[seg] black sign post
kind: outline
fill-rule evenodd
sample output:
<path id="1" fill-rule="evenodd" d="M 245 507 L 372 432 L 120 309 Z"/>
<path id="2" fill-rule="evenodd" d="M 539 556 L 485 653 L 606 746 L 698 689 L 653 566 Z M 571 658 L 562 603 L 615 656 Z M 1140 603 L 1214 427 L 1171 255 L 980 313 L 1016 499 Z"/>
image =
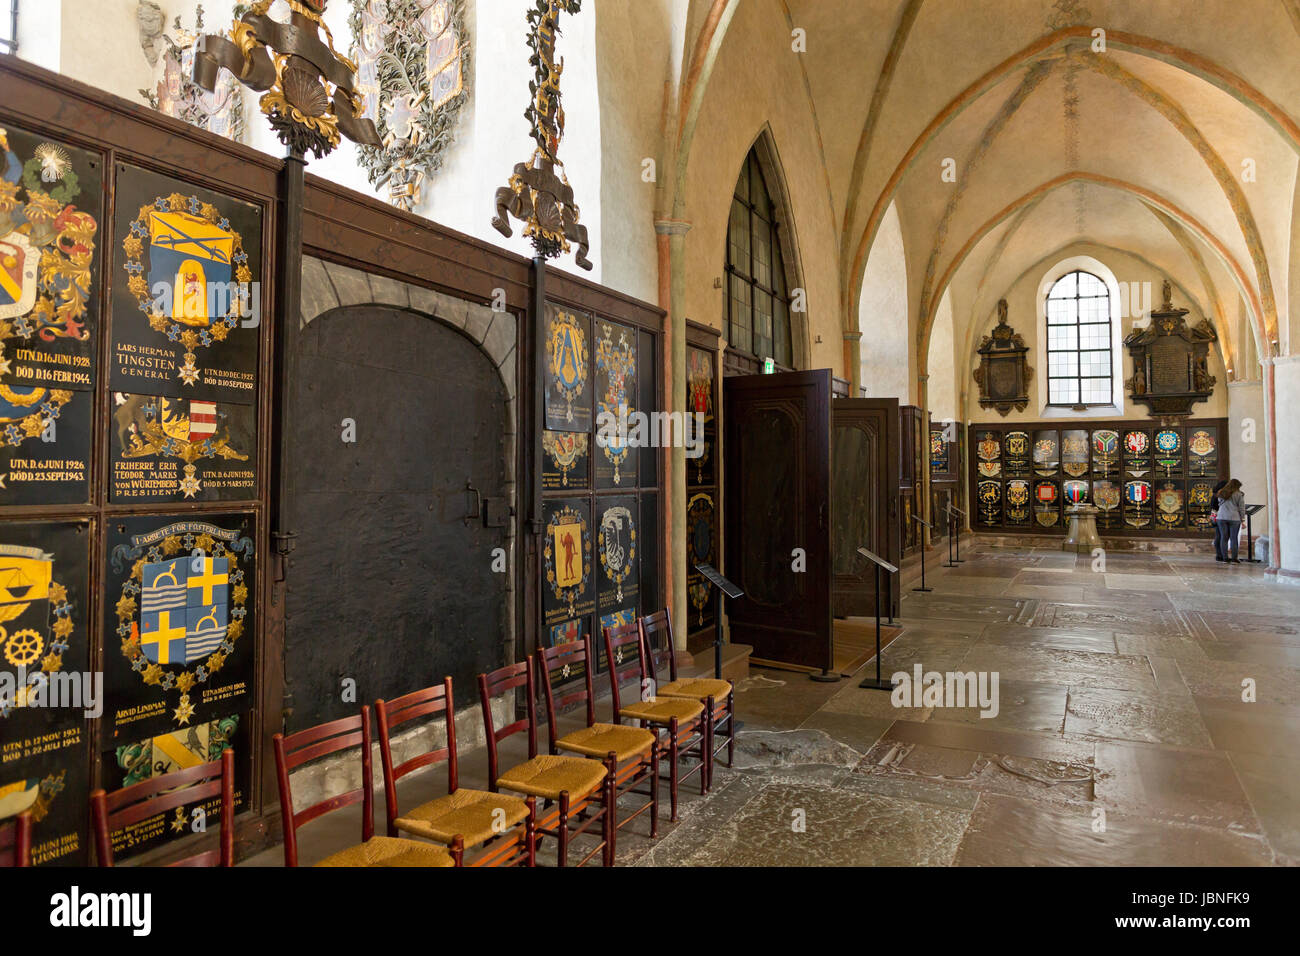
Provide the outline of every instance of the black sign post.
<path id="1" fill-rule="evenodd" d="M 962 519 L 965 519 L 965 512 L 960 509 L 956 508 L 949 503 L 948 507 L 950 513 L 953 517 L 954 527 L 953 535 L 955 551 L 955 557 L 952 558 L 953 564 L 959 564 L 963 563 L 960 557 L 960 536 Z"/>
<path id="2" fill-rule="evenodd" d="M 1247 557 L 1245 561 L 1251 563 L 1260 563 L 1260 559 L 1254 557 L 1252 526 L 1252 516 L 1267 507 L 1262 504 L 1250 505 L 1252 504 L 1246 504 L 1246 525 L 1247 531 L 1248 553 Z"/>
<path id="3" fill-rule="evenodd" d="M 694 566 L 695 570 L 713 585 L 714 618 L 715 626 L 715 678 L 721 679 L 721 656 L 722 640 L 721 617 L 723 596 L 732 599 L 742 597 L 745 592 L 720 574 L 711 564 L 699 563 Z"/>
<path id="4" fill-rule="evenodd" d="M 954 559 L 953 550 L 953 543 L 958 531 L 955 509 L 949 504 L 946 508 L 945 513 L 947 517 L 948 525 L 948 560 L 944 567 L 951 568 L 955 567 L 962 562 Z"/>
<path id="5" fill-rule="evenodd" d="M 898 572 L 897 567 L 864 548 L 860 547 L 856 551 L 874 563 L 875 581 L 875 598 L 876 674 L 874 678 L 868 677 L 860 683 L 859 687 L 892 691 L 893 683 L 881 678 L 881 616 L 880 601 L 882 569 L 891 574 Z"/>
<path id="6" fill-rule="evenodd" d="M 922 536 L 920 561 L 921 559 L 921 585 L 912 589 L 918 592 L 931 592 L 934 588 L 927 587 L 925 581 L 925 560 L 924 555 L 926 550 L 924 536 Z M 932 529 L 932 525 L 915 514 L 911 517 L 926 529 Z"/>

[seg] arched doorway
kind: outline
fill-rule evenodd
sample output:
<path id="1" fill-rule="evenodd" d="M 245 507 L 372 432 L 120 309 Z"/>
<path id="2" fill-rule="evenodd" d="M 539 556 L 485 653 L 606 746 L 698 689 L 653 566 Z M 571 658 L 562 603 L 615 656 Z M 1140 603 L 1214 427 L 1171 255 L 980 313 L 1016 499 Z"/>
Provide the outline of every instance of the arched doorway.
<path id="1" fill-rule="evenodd" d="M 430 316 L 388 305 L 360 305 L 330 310 L 301 330 L 297 380 L 290 386 L 291 476 L 296 541 L 288 572 L 285 674 L 295 710 L 287 722 L 292 730 L 353 713 L 359 704 L 408 692 L 452 676 L 462 706 L 473 701 L 474 676 L 504 663 L 508 644 L 510 590 L 508 492 L 508 396 L 494 363 L 468 336 Z M 347 680 L 354 681 L 355 695 L 346 699 Z"/>

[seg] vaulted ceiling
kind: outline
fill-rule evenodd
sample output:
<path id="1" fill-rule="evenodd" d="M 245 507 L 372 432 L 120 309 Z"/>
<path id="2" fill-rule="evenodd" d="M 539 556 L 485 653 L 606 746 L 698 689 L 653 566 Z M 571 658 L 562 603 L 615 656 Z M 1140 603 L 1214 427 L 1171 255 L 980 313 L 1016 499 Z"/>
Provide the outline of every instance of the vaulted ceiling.
<path id="1" fill-rule="evenodd" d="M 1243 301 L 1264 352 L 1286 332 L 1300 128 L 1300 10 L 1298 0 L 1147 0 L 775 0 L 788 25 L 806 30 L 807 50 L 802 64 L 817 125 L 838 230 L 844 327 L 855 328 L 860 281 L 876 230 L 891 202 L 898 208 L 906 252 L 910 331 L 924 357 L 930 323 L 945 290 L 951 290 L 959 341 L 966 323 L 983 319 L 1006 286 L 1053 251 L 1083 241 L 1139 254 L 1225 327 Z M 764 0 L 715 0 L 691 5 L 689 30 L 699 31 L 736 3 Z M 945 161 L 956 171 L 954 182 L 943 179 Z"/>

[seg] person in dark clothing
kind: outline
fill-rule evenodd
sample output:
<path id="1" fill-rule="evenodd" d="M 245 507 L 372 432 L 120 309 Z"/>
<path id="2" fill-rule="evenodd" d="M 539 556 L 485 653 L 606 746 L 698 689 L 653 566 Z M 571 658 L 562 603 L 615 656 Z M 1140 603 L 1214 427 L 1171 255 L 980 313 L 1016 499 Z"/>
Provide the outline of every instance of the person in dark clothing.
<path id="1" fill-rule="evenodd" d="M 1225 478 L 1219 480 L 1213 487 L 1211 501 L 1212 508 L 1210 517 L 1214 528 L 1214 545 L 1216 557 L 1216 561 L 1223 562 L 1227 561 L 1224 533 L 1225 528 L 1218 522 L 1218 495 L 1222 488 L 1227 485 L 1229 479 Z"/>
<path id="2" fill-rule="evenodd" d="M 1216 524 L 1224 527 L 1225 540 L 1223 544 L 1224 558 L 1228 563 L 1240 563 L 1238 556 L 1238 545 L 1240 528 L 1245 516 L 1245 501 L 1240 482 L 1235 479 L 1231 479 L 1218 493 L 1218 512 Z M 1230 545 L 1231 557 L 1227 557 Z"/>

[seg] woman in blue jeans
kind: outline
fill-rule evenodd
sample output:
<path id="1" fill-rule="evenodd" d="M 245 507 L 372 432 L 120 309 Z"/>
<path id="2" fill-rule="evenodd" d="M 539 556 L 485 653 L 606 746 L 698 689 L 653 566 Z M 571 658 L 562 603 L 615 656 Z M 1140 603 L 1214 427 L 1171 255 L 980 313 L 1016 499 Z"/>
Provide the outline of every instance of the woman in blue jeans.
<path id="1" fill-rule="evenodd" d="M 1217 493 L 1216 540 L 1216 560 L 1228 563 L 1240 563 L 1238 556 L 1239 532 L 1245 516 L 1245 503 L 1240 482 L 1231 478 Z"/>

